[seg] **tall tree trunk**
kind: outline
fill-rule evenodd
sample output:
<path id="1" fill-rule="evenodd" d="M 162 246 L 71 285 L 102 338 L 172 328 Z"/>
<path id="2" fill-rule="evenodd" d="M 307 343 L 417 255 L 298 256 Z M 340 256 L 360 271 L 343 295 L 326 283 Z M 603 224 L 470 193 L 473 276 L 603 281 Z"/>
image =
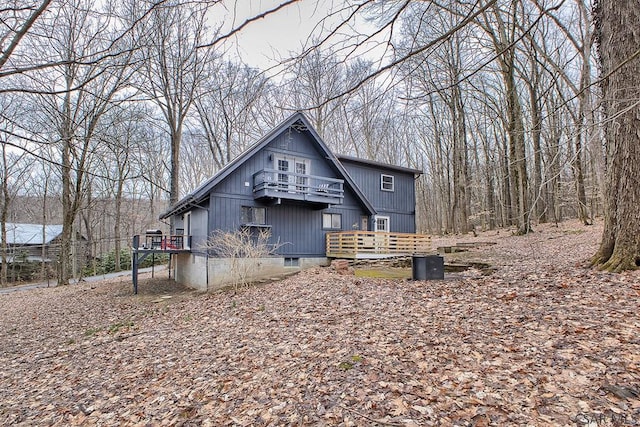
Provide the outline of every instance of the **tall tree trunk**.
<path id="1" fill-rule="evenodd" d="M 493 23 L 488 13 L 483 14 L 485 20 L 484 29 L 492 39 L 504 86 L 506 101 L 506 127 L 508 139 L 508 171 L 510 186 L 511 209 L 515 216 L 510 218 L 510 223 L 517 225 L 517 234 L 525 234 L 531 231 L 529 204 L 529 189 L 527 173 L 525 140 L 524 135 L 524 121 L 521 103 L 516 82 L 516 33 L 520 26 L 518 22 L 518 8 L 520 4 L 518 0 L 510 0 L 508 9 L 503 10 L 494 4 L 492 8 Z"/>
<path id="2" fill-rule="evenodd" d="M 538 94 L 539 74 L 536 62 L 532 60 L 532 74 L 534 77 L 528 83 L 530 98 L 531 119 L 532 123 L 531 132 L 531 136 L 534 154 L 534 170 L 533 174 L 534 198 L 533 202 L 535 214 L 540 223 L 547 222 L 545 200 L 543 196 L 542 167 L 541 139 L 542 129 L 542 114 Z"/>
<path id="3" fill-rule="evenodd" d="M 600 248 L 593 258 L 593 264 L 607 270 L 616 272 L 637 268 L 640 251 L 640 186 L 636 180 L 640 175 L 640 145 L 637 140 L 640 133 L 640 111 L 637 107 L 637 101 L 640 97 L 640 62 L 638 47 L 640 43 L 640 33 L 635 25 L 627 24 L 640 22 L 640 4 L 636 1 L 618 1 L 598 0 L 595 5 L 595 14 L 596 34 L 601 65 L 603 102 L 605 117 L 605 137 L 607 148 L 607 169 L 605 199 L 605 218 L 604 229 Z"/>
<path id="4" fill-rule="evenodd" d="M 8 210 L 10 198 L 8 179 L 9 171 L 7 163 L 6 146 L 5 143 L 1 144 L 2 156 L 2 166 L 3 170 L 2 183 L 2 205 L 0 209 L 0 225 L 1 245 L 0 286 L 5 287 L 8 281 L 8 254 L 7 235 L 6 224 L 8 216 Z"/>
<path id="5" fill-rule="evenodd" d="M 465 233 L 469 231 L 469 204 L 467 191 L 469 186 L 468 159 L 467 148 L 466 125 L 464 107 L 459 85 L 453 88 L 450 108 L 453 120 L 454 131 L 453 140 L 453 167 L 454 205 L 452 209 L 454 216 L 454 232 L 459 233 Z"/>
<path id="6" fill-rule="evenodd" d="M 578 217 L 584 225 L 590 225 L 587 207 L 587 203 L 584 179 L 583 164 L 583 159 L 582 126 L 576 129 L 575 144 L 575 154 L 573 164 L 574 175 L 577 195 L 577 201 Z M 580 114 L 582 124 L 582 114 Z"/>
<path id="7" fill-rule="evenodd" d="M 171 206 L 175 205 L 179 201 L 180 189 L 179 185 L 180 179 L 180 156 L 181 134 L 182 130 L 181 127 L 172 126 L 171 133 L 171 160 L 170 183 L 170 190 L 169 205 Z M 170 233 L 175 234 L 174 216 L 170 216 Z"/>
<path id="8" fill-rule="evenodd" d="M 48 219 L 47 218 L 47 199 L 48 195 L 49 173 L 45 172 L 44 176 L 43 189 L 43 195 L 41 216 L 42 226 L 42 241 L 43 243 L 41 249 L 41 280 L 47 280 L 47 286 L 49 283 L 49 275 L 47 269 L 47 262 L 45 261 L 49 254 L 47 252 L 47 245 L 43 244 L 46 242 L 46 227 Z"/>
<path id="9" fill-rule="evenodd" d="M 594 108 L 590 89 L 592 85 L 592 66 L 591 62 L 593 39 L 591 30 L 592 24 L 589 18 L 590 15 L 584 1 L 577 1 L 582 23 L 582 27 L 586 33 L 581 47 L 582 59 L 582 66 L 579 91 L 579 115 L 580 125 L 582 128 L 580 133 L 587 147 L 591 146 L 591 161 L 601 156 L 597 153 L 601 152 L 601 147 L 595 147 L 593 142 L 595 133 L 594 128 Z M 583 147 L 582 140 L 579 140 L 581 146 L 576 146 L 576 161 L 579 166 L 577 183 L 578 187 L 578 203 L 585 208 L 580 211 L 580 218 L 586 226 L 590 223 L 594 213 L 592 208 L 590 219 L 585 189 L 584 174 L 584 166 Z M 596 171 L 593 167 L 591 172 L 593 189 L 597 189 L 599 185 Z"/>
<path id="10" fill-rule="evenodd" d="M 72 229 L 75 217 L 75 213 L 72 204 L 72 176 L 71 158 L 73 139 L 71 120 L 71 109 L 70 92 L 66 92 L 63 103 L 62 120 L 60 132 L 62 145 L 61 173 L 62 175 L 62 232 L 60 238 L 60 249 L 58 255 L 58 285 L 69 285 L 71 266 L 71 243 Z M 71 82 L 67 79 L 67 88 L 71 87 Z"/>
<path id="11" fill-rule="evenodd" d="M 115 222 L 114 226 L 115 244 L 115 271 L 121 271 L 121 261 L 120 256 L 122 247 L 121 242 L 121 227 L 122 205 L 123 192 L 124 180 L 120 170 L 120 175 L 118 178 L 117 187 L 115 197 L 115 216 L 114 220 Z"/>
<path id="12" fill-rule="evenodd" d="M 511 178 L 509 171 L 509 152 L 507 138 L 501 138 L 502 146 L 501 166 L 502 184 L 502 196 L 503 200 L 502 205 L 502 217 L 501 226 L 505 227 L 512 223 L 513 213 L 511 197 L 511 189 L 512 185 Z"/>
<path id="13" fill-rule="evenodd" d="M 517 234 L 525 234 L 531 231 L 530 224 L 530 220 L 528 186 L 526 163 L 526 156 L 522 110 L 515 82 L 514 70 L 514 62 L 512 57 L 508 64 L 504 68 L 503 75 L 505 82 L 507 101 L 508 129 L 507 129 L 509 140 L 509 174 L 511 178 L 512 186 L 511 198 L 514 209 L 517 214 L 516 220 L 517 230 Z"/>

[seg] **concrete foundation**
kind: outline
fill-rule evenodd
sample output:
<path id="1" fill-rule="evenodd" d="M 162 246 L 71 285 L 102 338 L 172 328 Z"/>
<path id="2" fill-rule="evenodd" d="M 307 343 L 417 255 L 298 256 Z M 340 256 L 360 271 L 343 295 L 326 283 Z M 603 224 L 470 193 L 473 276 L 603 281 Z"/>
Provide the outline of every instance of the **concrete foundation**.
<path id="1" fill-rule="evenodd" d="M 322 265 L 328 265 L 328 259 L 323 257 L 315 258 L 295 258 L 297 265 L 293 265 L 290 259 L 275 257 L 247 259 L 213 258 L 205 255 L 190 253 L 180 253 L 175 256 L 173 266 L 176 281 L 192 288 L 203 291 L 211 291 L 236 284 L 236 280 L 247 282 L 251 282 L 274 277 L 287 273 Z"/>

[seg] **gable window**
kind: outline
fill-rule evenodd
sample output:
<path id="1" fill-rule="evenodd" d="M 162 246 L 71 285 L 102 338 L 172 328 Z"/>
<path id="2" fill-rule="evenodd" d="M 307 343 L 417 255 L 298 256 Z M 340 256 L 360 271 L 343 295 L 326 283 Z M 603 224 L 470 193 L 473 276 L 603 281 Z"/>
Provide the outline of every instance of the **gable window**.
<path id="1" fill-rule="evenodd" d="M 266 207 L 261 207 L 241 206 L 241 223 L 247 225 L 266 225 Z"/>
<path id="2" fill-rule="evenodd" d="M 394 176 L 391 175 L 381 174 L 381 190 L 393 192 L 394 190 Z"/>
<path id="3" fill-rule="evenodd" d="M 334 213 L 323 213 L 322 222 L 322 229 L 342 229 L 342 215 Z"/>

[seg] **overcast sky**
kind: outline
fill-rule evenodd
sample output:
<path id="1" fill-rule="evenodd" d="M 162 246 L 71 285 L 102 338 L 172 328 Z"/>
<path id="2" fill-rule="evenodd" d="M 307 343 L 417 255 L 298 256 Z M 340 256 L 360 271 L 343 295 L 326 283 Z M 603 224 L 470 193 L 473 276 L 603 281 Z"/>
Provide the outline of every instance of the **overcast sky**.
<path id="1" fill-rule="evenodd" d="M 276 64 L 279 57 L 286 57 L 293 51 L 299 51 L 305 45 L 315 25 L 325 17 L 332 6 L 333 1 L 302 0 L 245 27 L 235 39 L 235 50 L 244 62 L 252 66 L 264 69 Z M 277 6 L 281 2 L 277 0 L 230 0 L 226 2 L 228 10 L 228 18 L 224 27 L 238 26 L 247 19 Z M 235 10 L 235 23 L 233 16 Z"/>

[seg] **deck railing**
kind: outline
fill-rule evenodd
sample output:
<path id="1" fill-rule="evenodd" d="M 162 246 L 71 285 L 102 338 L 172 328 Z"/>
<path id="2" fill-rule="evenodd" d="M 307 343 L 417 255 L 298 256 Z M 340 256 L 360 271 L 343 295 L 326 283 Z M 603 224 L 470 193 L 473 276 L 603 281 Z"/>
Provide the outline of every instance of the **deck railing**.
<path id="1" fill-rule="evenodd" d="M 381 258 L 417 254 L 425 254 L 431 252 L 431 237 L 427 235 L 414 234 L 410 233 L 398 233 L 355 231 L 346 231 L 344 232 L 327 233 L 326 238 L 326 256 L 330 258 Z"/>
<path id="2" fill-rule="evenodd" d="M 253 180 L 254 186 L 253 188 L 254 196 L 258 198 L 267 197 L 309 201 L 314 202 L 322 202 L 332 204 L 342 204 L 344 196 L 343 180 L 333 178 L 269 169 L 265 169 L 253 174 Z"/>
<path id="3" fill-rule="evenodd" d="M 185 250 L 190 247 L 191 236 L 177 235 L 169 235 L 155 234 L 153 235 L 137 235 L 133 236 L 133 248 L 137 250 L 169 251 Z"/>

